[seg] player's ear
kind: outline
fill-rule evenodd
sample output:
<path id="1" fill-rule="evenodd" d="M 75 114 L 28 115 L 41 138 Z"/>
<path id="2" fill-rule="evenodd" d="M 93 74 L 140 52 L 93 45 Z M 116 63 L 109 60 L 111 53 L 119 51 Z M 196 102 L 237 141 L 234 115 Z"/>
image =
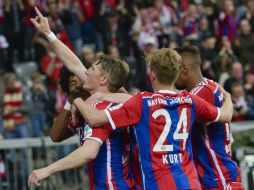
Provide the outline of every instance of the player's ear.
<path id="1" fill-rule="evenodd" d="M 182 75 L 187 77 L 189 73 L 189 69 L 187 64 L 182 64 L 181 70 L 182 74 Z"/>
<path id="2" fill-rule="evenodd" d="M 104 76 L 101 76 L 100 82 L 101 86 L 107 85 L 109 81 L 109 77 L 106 75 L 102 75 Z"/>
<path id="3" fill-rule="evenodd" d="M 154 81 L 156 78 L 156 73 L 155 75 L 154 71 L 150 70 L 148 74 L 149 74 L 149 77 L 151 81 Z"/>

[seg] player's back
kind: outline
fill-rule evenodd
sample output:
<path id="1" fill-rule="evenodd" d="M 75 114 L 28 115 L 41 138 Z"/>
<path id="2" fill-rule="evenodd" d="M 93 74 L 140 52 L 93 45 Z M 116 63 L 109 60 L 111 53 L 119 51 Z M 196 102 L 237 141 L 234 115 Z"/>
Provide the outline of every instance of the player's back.
<path id="1" fill-rule="evenodd" d="M 205 126 L 202 124 L 196 124 L 193 130 L 193 136 L 192 140 L 193 144 L 193 150 L 194 158 L 200 180 L 202 187 L 207 188 L 222 186 L 226 186 L 229 182 L 240 181 L 240 170 L 235 162 L 231 159 L 231 132 L 230 125 L 216 122 Z M 192 93 L 197 95 L 213 105 L 221 108 L 223 100 L 223 95 L 220 91 L 217 83 L 211 80 L 205 79 L 197 85 L 191 92 Z"/>
<path id="2" fill-rule="evenodd" d="M 193 160 L 191 143 L 190 138 L 192 130 L 192 126 L 195 120 L 197 112 L 195 102 L 192 97 L 188 92 L 176 93 L 172 91 L 160 91 L 154 94 L 150 93 L 145 93 L 141 94 L 142 98 L 142 112 L 140 120 L 135 129 L 136 136 L 140 152 L 141 166 L 143 174 L 143 186 L 148 189 L 159 190 L 169 189 L 171 190 L 178 189 L 200 189 L 200 186 Z"/>

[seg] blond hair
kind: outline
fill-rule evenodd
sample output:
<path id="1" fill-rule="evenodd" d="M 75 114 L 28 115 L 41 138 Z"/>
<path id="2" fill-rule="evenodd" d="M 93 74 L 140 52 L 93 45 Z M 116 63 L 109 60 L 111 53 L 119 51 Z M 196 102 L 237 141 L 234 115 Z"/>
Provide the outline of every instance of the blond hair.
<path id="1" fill-rule="evenodd" d="M 111 57 L 107 55 L 103 55 L 99 57 L 98 62 L 101 66 L 100 65 L 100 70 L 101 74 L 106 75 L 107 75 L 109 79 L 108 90 L 111 92 L 117 92 L 125 83 L 128 77 L 129 71 L 129 66 L 126 62 L 119 59 L 116 59 Z"/>
<path id="2" fill-rule="evenodd" d="M 31 76 L 31 80 L 34 81 L 37 79 L 41 79 L 41 74 L 39 72 L 35 71 L 36 72 L 33 72 Z"/>
<path id="3" fill-rule="evenodd" d="M 180 55 L 174 50 L 169 48 L 162 48 L 151 53 L 147 58 L 147 60 L 151 70 L 155 73 L 160 83 L 165 84 L 173 84 L 177 78 L 180 72 L 181 64 L 182 60 Z"/>

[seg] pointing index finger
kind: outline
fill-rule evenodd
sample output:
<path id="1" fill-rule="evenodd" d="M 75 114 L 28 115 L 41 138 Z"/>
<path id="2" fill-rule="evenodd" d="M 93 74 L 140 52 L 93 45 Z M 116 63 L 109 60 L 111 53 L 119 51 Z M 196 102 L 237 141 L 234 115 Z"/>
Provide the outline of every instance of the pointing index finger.
<path id="1" fill-rule="evenodd" d="M 37 14 L 40 18 L 43 18 L 43 16 L 37 7 L 35 7 L 35 10 Z"/>

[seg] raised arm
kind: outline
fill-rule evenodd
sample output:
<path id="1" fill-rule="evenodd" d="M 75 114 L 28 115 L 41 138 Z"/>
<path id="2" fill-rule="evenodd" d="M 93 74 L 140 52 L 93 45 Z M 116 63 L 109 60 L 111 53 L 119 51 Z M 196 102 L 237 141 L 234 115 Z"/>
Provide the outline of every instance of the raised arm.
<path id="1" fill-rule="evenodd" d="M 65 66 L 74 74 L 79 77 L 82 81 L 83 82 L 85 82 L 85 75 L 86 69 L 82 63 L 79 59 L 65 44 L 55 37 L 49 26 L 47 17 L 44 17 L 39 10 L 35 6 L 35 10 L 37 14 L 36 18 L 31 18 L 31 21 L 39 32 L 43 33 L 49 40 L 52 48 L 53 48 L 55 52 L 62 61 Z"/>
<path id="2" fill-rule="evenodd" d="M 29 187 L 32 184 L 40 185 L 40 181 L 44 179 L 57 172 L 61 171 L 78 167 L 83 165 L 91 160 L 95 159 L 97 155 L 101 145 L 100 143 L 96 141 L 91 139 L 87 139 L 82 146 L 78 148 L 74 151 L 65 157 L 61 159 L 46 167 L 36 170 L 32 171 L 31 175 L 29 176 L 28 183 Z"/>

